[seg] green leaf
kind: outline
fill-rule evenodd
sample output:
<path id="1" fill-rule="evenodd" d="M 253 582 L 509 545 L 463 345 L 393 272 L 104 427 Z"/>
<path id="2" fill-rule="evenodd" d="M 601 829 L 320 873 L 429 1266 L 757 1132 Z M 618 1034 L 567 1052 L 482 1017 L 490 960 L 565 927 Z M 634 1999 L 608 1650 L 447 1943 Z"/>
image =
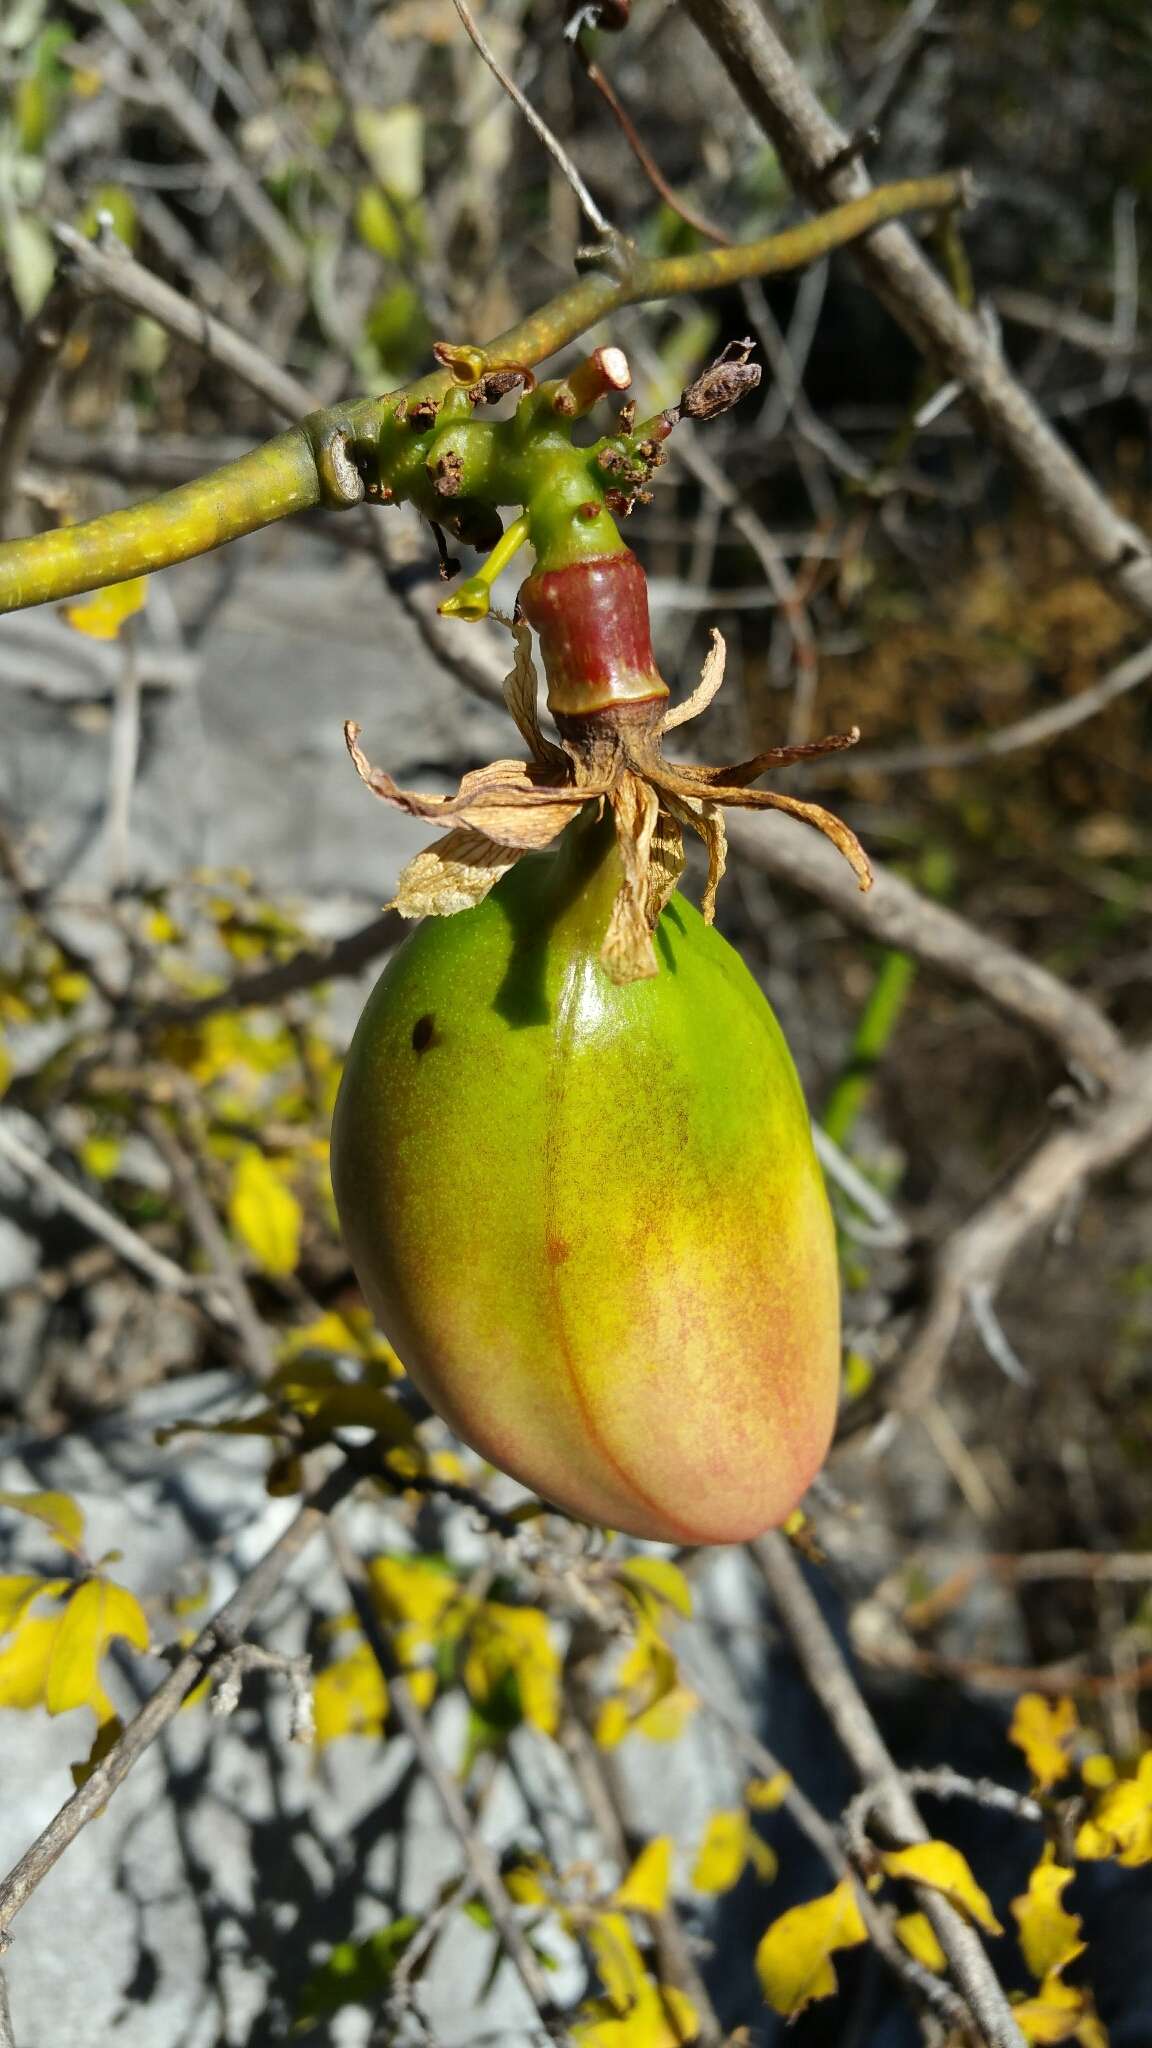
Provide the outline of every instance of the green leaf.
<path id="1" fill-rule="evenodd" d="M 11 209 L 5 225 L 4 242 L 7 268 L 14 295 L 25 322 L 33 319 L 46 298 L 55 274 L 55 252 L 51 237 L 37 218 Z"/>
<path id="2" fill-rule="evenodd" d="M 423 1923 L 418 1916 L 404 1916 L 360 1940 L 337 1943 L 328 1957 L 305 1982 L 296 2002 L 294 2032 L 305 2032 L 322 2019 L 352 2004 L 371 2005 L 386 1988 L 400 1959 Z"/>

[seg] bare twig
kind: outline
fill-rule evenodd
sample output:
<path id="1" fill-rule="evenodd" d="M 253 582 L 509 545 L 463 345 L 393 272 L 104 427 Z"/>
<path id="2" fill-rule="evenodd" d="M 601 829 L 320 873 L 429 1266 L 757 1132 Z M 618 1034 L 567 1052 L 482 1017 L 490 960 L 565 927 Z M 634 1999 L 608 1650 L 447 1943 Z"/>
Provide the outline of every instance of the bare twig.
<path id="1" fill-rule="evenodd" d="M 729 246 L 733 238 L 680 198 L 668 183 L 605 72 L 577 36 L 574 43 L 575 52 L 588 79 L 600 93 L 647 178 L 664 203 L 687 224 L 714 241 Z"/>
<path id="2" fill-rule="evenodd" d="M 1057 434 L 1012 372 L 978 319 L 966 312 L 905 230 L 887 225 L 861 244 L 854 259 L 898 322 L 950 378 L 958 379 L 981 415 L 988 434 L 1018 465 L 1052 520 L 1074 540 L 1099 573 L 1138 613 L 1152 618 L 1152 546 L 1143 531 L 1117 511 Z M 755 0 L 685 0 L 689 13 L 728 71 L 739 94 L 762 125 L 800 191 L 817 207 L 868 192 L 869 179 L 858 159 L 844 166 L 848 135 L 828 115 Z"/>
<path id="3" fill-rule="evenodd" d="M 1140 686 L 1152 673 L 1152 643 L 1111 668 L 1097 683 L 1061 703 L 1036 712 L 1007 726 L 969 740 L 933 745 L 867 750 L 845 758 L 836 771 L 852 776 L 870 773 L 900 774 L 965 767 L 1039 745 L 1073 729 L 1097 715 L 1111 703 Z"/>
<path id="4" fill-rule="evenodd" d="M 0 435 L 0 538 L 6 534 L 17 480 L 29 452 L 38 409 L 49 388 L 79 305 L 79 296 L 70 281 L 58 278 L 40 311 L 27 328 Z"/>
<path id="5" fill-rule="evenodd" d="M 117 42 L 139 65 L 147 81 L 151 102 L 159 106 L 192 149 L 210 166 L 288 279 L 298 282 L 305 273 L 307 259 L 302 243 L 199 100 L 183 83 L 163 46 L 120 0 L 84 0 L 85 7 L 100 18 Z"/>
<path id="6" fill-rule="evenodd" d="M 890 870 L 875 869 L 873 888 L 866 895 L 842 884 L 835 855 L 820 842 L 809 848 L 791 821 L 733 816 L 728 823 L 729 841 L 742 856 L 771 875 L 813 893 L 851 925 L 979 990 L 991 1001 L 1056 1045 L 1065 1058 L 1110 1085 L 1123 1081 L 1131 1058 L 1119 1034 L 1094 1004 L 1051 973 L 941 905 L 935 904 Z"/>
<path id="7" fill-rule="evenodd" d="M 145 1239 L 52 1165 L 5 1122 L 0 1122 L 0 1155 L 59 1209 L 64 1211 L 115 1251 L 117 1255 L 162 1289 L 182 1295 L 199 1292 L 196 1282 L 169 1258 L 154 1249 Z"/>
<path id="8" fill-rule="evenodd" d="M 993 1291 L 1015 1251 L 1083 1185 L 1123 1160 L 1152 1137 L 1152 1050 L 1133 1056 L 1117 1077 L 1117 1093 L 1054 1130 L 1011 1177 L 946 1241 L 938 1257 L 928 1308 L 910 1343 L 887 1397 L 890 1407 L 904 1414 L 921 1410 L 934 1395 L 950 1346 L 961 1324 L 975 1285 Z"/>
<path id="9" fill-rule="evenodd" d="M 898 1844 L 928 1840 L 928 1831 L 785 1537 L 772 1533 L 749 1546 L 768 1586 L 782 1625 L 805 1674 L 860 1778 L 874 1795 L 873 1805 L 879 1822 Z M 928 1917 L 948 1959 L 951 1970 L 987 2048 L 1024 2048 L 1024 2039 L 977 1934 L 940 1892 L 926 1886 L 915 1886 L 917 1905 Z"/>
<path id="10" fill-rule="evenodd" d="M 102 1811 L 115 1790 L 171 1720 L 189 1692 L 223 1655 L 229 1653 L 331 1512 L 357 1482 L 359 1476 L 347 1465 L 334 1472 L 302 1507 L 286 1529 L 188 1649 L 70 1800 L 64 1805 L 0 1885 L 0 1946 L 5 1942 L 11 1921 L 85 1825 Z"/>
<path id="11" fill-rule="evenodd" d="M 612 224 L 597 205 L 569 154 L 518 86 L 501 65 L 479 27 L 465 0 L 452 0 L 455 10 L 475 47 L 504 90 L 514 102 L 529 126 L 557 164 L 595 232 L 600 236 L 609 237 L 615 233 Z"/>
<path id="12" fill-rule="evenodd" d="M 1040 1666 L 1002 1664 L 983 1659 L 956 1656 L 895 1644 L 861 1644 L 859 1653 L 862 1659 L 875 1668 L 927 1679 L 943 1679 L 977 1690 L 1014 1694 L 1027 1690 L 1055 1697 L 1076 1694 L 1103 1700 L 1119 1694 L 1133 1694 L 1152 1688 L 1152 1657 L 1145 1657 L 1118 1671 L 1103 1674 L 1086 1672 L 1082 1658 L 1071 1658 Z"/>
<path id="13" fill-rule="evenodd" d="M 54 229 L 54 237 L 69 261 L 69 278 L 76 291 L 105 295 L 154 320 L 171 333 L 197 347 L 285 415 L 294 418 L 313 409 L 314 401 L 304 384 L 274 363 L 262 350 L 139 264 L 108 231 L 95 243 L 61 222 Z"/>

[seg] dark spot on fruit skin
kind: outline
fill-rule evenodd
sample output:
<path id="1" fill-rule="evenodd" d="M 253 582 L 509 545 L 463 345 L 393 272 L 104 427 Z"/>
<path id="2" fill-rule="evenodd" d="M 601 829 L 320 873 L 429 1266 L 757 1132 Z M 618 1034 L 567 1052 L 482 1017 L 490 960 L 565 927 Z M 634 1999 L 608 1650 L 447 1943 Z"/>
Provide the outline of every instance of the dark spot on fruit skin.
<path id="1" fill-rule="evenodd" d="M 569 1259 L 571 1247 L 564 1238 L 557 1236 L 549 1236 L 546 1242 L 546 1256 L 549 1264 L 553 1266 L 561 1265 Z"/>
<path id="2" fill-rule="evenodd" d="M 421 1054 L 440 1042 L 436 1028 L 435 1017 L 430 1013 L 426 1013 L 417 1020 L 412 1029 L 411 1036 L 411 1044 L 417 1054 Z"/>

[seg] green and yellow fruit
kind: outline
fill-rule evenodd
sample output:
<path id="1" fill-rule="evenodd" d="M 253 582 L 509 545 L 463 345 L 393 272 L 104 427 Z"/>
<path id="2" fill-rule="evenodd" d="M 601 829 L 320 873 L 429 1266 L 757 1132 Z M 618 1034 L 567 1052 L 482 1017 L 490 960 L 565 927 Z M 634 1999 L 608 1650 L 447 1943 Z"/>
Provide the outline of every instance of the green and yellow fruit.
<path id="1" fill-rule="evenodd" d="M 704 1544 L 743 1540 L 786 1519 L 822 1462 L 833 1428 L 839 1372 L 838 1281 L 833 1227 L 797 1075 L 774 1015 L 735 951 L 677 894 L 657 925 L 658 975 L 617 987 L 598 958 L 622 869 L 610 825 L 579 821 L 554 853 L 525 856 L 478 907 L 421 924 L 384 971 L 360 1021 L 348 1059 L 333 1126 L 332 1176 L 346 1242 L 366 1296 L 418 1387 L 460 1437 L 528 1487 L 577 1516 L 645 1537 Z"/>

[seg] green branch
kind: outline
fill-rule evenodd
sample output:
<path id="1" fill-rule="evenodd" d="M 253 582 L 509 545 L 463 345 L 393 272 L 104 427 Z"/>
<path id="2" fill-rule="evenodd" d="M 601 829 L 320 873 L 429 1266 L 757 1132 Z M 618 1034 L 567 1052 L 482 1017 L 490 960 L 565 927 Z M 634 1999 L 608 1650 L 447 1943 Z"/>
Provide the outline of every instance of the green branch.
<path id="1" fill-rule="evenodd" d="M 0 546 L 0 613 L 61 599 L 189 559 L 293 513 L 323 505 L 346 508 L 368 498 L 410 497 L 410 458 L 402 482 L 391 459 L 398 407 L 402 420 L 422 404 L 437 411 L 451 390 L 460 390 L 459 374 L 444 368 L 398 392 L 328 408 L 210 475 L 132 507 Z M 477 376 L 501 366 L 537 364 L 620 307 L 802 267 L 898 215 L 952 209 L 966 200 L 963 177 L 945 174 L 883 186 L 795 228 L 758 241 L 663 259 L 643 259 L 622 239 L 596 252 L 596 269 L 480 350 L 471 351 Z"/>

